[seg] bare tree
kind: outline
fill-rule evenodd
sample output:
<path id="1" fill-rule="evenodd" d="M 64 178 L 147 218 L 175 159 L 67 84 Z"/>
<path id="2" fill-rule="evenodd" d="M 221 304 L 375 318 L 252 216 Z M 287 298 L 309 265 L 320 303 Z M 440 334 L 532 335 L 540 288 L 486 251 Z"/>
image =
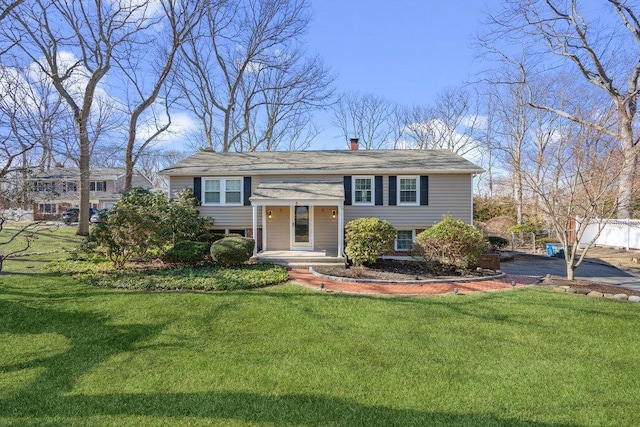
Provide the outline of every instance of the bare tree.
<path id="1" fill-rule="evenodd" d="M 104 2 L 97 0 L 90 2 L 58 2 L 42 0 L 34 0 L 17 6 L 10 14 L 15 25 L 2 28 L 2 38 L 14 43 L 17 60 L 32 62 L 39 72 L 48 77 L 70 110 L 76 127 L 79 151 L 78 162 L 80 173 L 80 211 L 78 235 L 87 235 L 89 230 L 89 203 L 90 155 L 92 106 L 100 88 L 100 83 L 112 67 L 114 58 L 127 53 L 136 33 L 147 30 L 156 22 L 148 16 L 149 2 L 143 1 L 136 2 L 122 1 Z"/>
<path id="2" fill-rule="evenodd" d="M 108 2 L 97 0 L 90 2 L 54 2 L 42 0 L 36 0 L 20 4 L 9 14 L 14 25 L 2 29 L 2 37 L 15 43 L 17 61 L 30 61 L 38 71 L 47 77 L 65 102 L 71 113 L 77 130 L 78 148 L 78 164 L 80 171 L 80 214 L 77 234 L 87 235 L 89 231 L 89 187 L 92 108 L 95 99 L 103 93 L 100 83 L 113 67 L 114 59 L 128 54 L 137 33 L 149 30 L 156 22 L 150 16 L 149 10 L 151 2 L 147 1 L 132 2 L 123 0 Z"/>
<path id="3" fill-rule="evenodd" d="M 539 71 L 557 70 L 557 65 L 571 67 L 593 88 L 606 96 L 615 112 L 615 119 L 605 124 L 593 121 L 578 111 L 557 105 L 551 97 L 531 104 L 537 108 L 546 110 L 615 138 L 621 146 L 623 155 L 623 167 L 618 185 L 619 216 L 629 218 L 633 215 L 633 200 L 638 194 L 635 178 L 638 160 L 637 114 L 638 92 L 640 88 L 640 62 L 637 57 L 640 44 L 640 23 L 636 5 L 630 1 L 618 0 L 607 0 L 602 8 L 594 9 L 592 3 L 578 0 L 559 1 L 545 0 L 508 0 L 503 13 L 492 17 L 493 44 L 499 44 L 504 40 L 511 42 L 516 39 L 518 43 L 539 42 L 538 54 L 551 54 L 563 60 L 558 64 L 538 58 L 538 63 L 547 65 Z M 580 101 L 576 99 L 572 104 L 576 104 Z"/>
<path id="4" fill-rule="evenodd" d="M 308 121 L 306 114 L 326 104 L 331 95 L 330 85 L 333 80 L 319 58 L 309 58 L 303 54 L 299 42 L 309 23 L 308 5 L 306 0 L 230 0 L 215 8 L 209 8 L 194 36 L 182 48 L 182 58 L 179 76 L 179 87 L 184 99 L 183 103 L 201 122 L 203 135 L 208 148 L 223 151 L 250 151 L 260 149 L 275 149 L 282 139 L 283 129 L 292 121 L 298 126 Z M 298 131 L 294 136 L 304 134 Z"/>
<path id="5" fill-rule="evenodd" d="M 125 83 L 129 87 L 127 105 L 128 126 L 124 156 L 125 174 L 124 190 L 131 188 L 134 167 L 146 147 L 170 127 L 171 123 L 169 91 L 165 91 L 165 98 L 160 100 L 160 105 L 154 105 L 171 74 L 180 48 L 187 39 L 192 37 L 192 31 L 198 24 L 200 17 L 206 14 L 207 8 L 218 8 L 218 3 L 205 0 L 166 0 L 160 3 L 161 10 L 154 19 L 154 25 L 162 30 L 139 34 L 137 42 L 125 56 L 114 58 L 119 72 L 122 73 Z M 142 122 L 143 115 L 150 111 L 152 115 Z M 140 124 L 149 127 L 145 132 L 140 132 Z M 161 107 L 158 113 L 154 107 Z"/>
<path id="6" fill-rule="evenodd" d="M 394 144 L 397 126 L 397 106 L 385 98 L 372 94 L 344 93 L 333 107 L 333 123 L 340 131 L 340 136 L 344 138 L 345 143 L 348 147 L 350 138 L 357 137 L 365 149 L 377 149 Z"/>
<path id="7" fill-rule="evenodd" d="M 160 170 L 170 166 L 185 158 L 185 154 L 177 150 L 154 147 L 144 151 L 141 155 L 138 161 L 139 170 L 145 177 L 149 178 L 155 187 L 160 188 L 166 186 L 165 178 L 156 174 Z"/>
<path id="8" fill-rule="evenodd" d="M 541 211 L 562 244 L 565 255 L 567 278 L 573 281 L 576 270 L 582 262 L 588 250 L 595 242 L 607 221 L 615 214 L 617 208 L 616 197 L 616 183 L 624 166 L 620 158 L 615 139 L 590 127 L 573 122 L 569 122 L 545 151 L 540 165 L 524 168 L 522 172 L 523 179 L 528 189 L 539 197 Z M 586 230 L 586 224 L 598 223 L 598 230 L 591 241 L 580 249 L 579 244 Z"/>
<path id="9" fill-rule="evenodd" d="M 432 106 L 415 106 L 401 110 L 401 129 L 397 144 L 422 149 L 445 149 L 460 155 L 468 155 L 479 148 L 479 142 L 476 138 L 477 130 L 484 125 L 484 120 L 479 114 L 479 109 L 476 103 L 476 98 L 467 90 L 463 88 L 450 88 L 442 91 L 438 94 Z"/>
<path id="10" fill-rule="evenodd" d="M 24 2 L 24 0 L 0 0 L 0 21 L 1 21 L 8 17 L 12 10 L 19 6 L 20 4 Z"/>

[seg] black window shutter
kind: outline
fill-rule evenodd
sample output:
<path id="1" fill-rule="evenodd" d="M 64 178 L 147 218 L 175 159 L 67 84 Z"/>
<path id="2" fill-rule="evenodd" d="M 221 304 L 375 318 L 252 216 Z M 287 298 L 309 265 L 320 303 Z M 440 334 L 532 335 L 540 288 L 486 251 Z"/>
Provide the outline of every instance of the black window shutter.
<path id="1" fill-rule="evenodd" d="M 382 176 L 375 176 L 375 205 L 383 205 L 383 195 L 382 180 L 383 182 Z"/>
<path id="2" fill-rule="evenodd" d="M 420 176 L 420 205 L 425 206 L 429 205 L 428 200 L 428 176 Z"/>
<path id="3" fill-rule="evenodd" d="M 344 204 L 347 205 L 352 205 L 352 177 L 350 176 L 344 176 L 344 186 L 345 200 Z"/>
<path id="4" fill-rule="evenodd" d="M 203 203 L 202 202 L 201 197 L 202 199 L 202 181 L 201 177 L 194 177 L 193 180 L 193 193 L 199 204 Z"/>
<path id="5" fill-rule="evenodd" d="M 389 176 L 389 205 L 397 205 L 396 198 L 397 200 L 397 177 L 395 176 Z"/>
<path id="6" fill-rule="evenodd" d="M 249 206 L 251 204 L 249 198 L 251 195 L 251 177 L 244 177 L 244 204 L 245 206 Z"/>

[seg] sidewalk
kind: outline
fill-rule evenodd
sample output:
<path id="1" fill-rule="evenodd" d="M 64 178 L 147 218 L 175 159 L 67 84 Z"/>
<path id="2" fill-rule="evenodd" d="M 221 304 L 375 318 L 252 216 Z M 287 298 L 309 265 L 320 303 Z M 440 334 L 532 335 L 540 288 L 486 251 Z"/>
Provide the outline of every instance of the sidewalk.
<path id="1" fill-rule="evenodd" d="M 430 282 L 419 284 L 356 282 L 336 281 L 318 277 L 313 274 L 307 269 L 293 269 L 288 272 L 291 280 L 304 286 L 314 289 L 332 292 L 372 295 L 429 295 L 453 293 L 456 287 L 460 293 L 480 291 L 491 291 L 512 288 L 511 282 L 515 281 L 515 287 L 535 284 L 541 276 L 530 275 L 510 274 L 500 278 L 472 281 L 462 281 Z"/>

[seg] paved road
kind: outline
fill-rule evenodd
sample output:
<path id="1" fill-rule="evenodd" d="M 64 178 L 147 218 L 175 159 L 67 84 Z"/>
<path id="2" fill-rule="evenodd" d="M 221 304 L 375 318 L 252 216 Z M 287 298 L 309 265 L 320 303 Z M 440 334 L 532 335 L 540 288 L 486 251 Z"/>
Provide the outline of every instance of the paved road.
<path id="1" fill-rule="evenodd" d="M 635 273 L 631 271 L 624 271 L 614 267 L 598 263 L 584 261 L 577 269 L 575 273 L 576 278 L 586 279 L 606 284 L 618 286 L 640 291 L 640 273 Z M 508 274 L 518 274 L 544 276 L 548 274 L 562 276 L 566 276 L 566 265 L 564 260 L 552 257 L 544 257 L 525 257 L 511 261 L 501 262 L 501 269 Z"/>

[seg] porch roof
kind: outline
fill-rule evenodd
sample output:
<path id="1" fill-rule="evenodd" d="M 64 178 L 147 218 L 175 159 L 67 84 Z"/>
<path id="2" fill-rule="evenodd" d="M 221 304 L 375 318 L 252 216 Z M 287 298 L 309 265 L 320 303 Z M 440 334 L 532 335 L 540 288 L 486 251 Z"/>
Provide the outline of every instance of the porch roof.
<path id="1" fill-rule="evenodd" d="M 333 181 L 267 182 L 262 181 L 257 187 L 250 198 L 251 203 L 255 205 L 282 204 L 302 203 L 305 204 L 316 204 L 324 202 L 329 202 L 335 204 L 341 204 L 344 200 L 344 186 L 342 181 Z"/>

